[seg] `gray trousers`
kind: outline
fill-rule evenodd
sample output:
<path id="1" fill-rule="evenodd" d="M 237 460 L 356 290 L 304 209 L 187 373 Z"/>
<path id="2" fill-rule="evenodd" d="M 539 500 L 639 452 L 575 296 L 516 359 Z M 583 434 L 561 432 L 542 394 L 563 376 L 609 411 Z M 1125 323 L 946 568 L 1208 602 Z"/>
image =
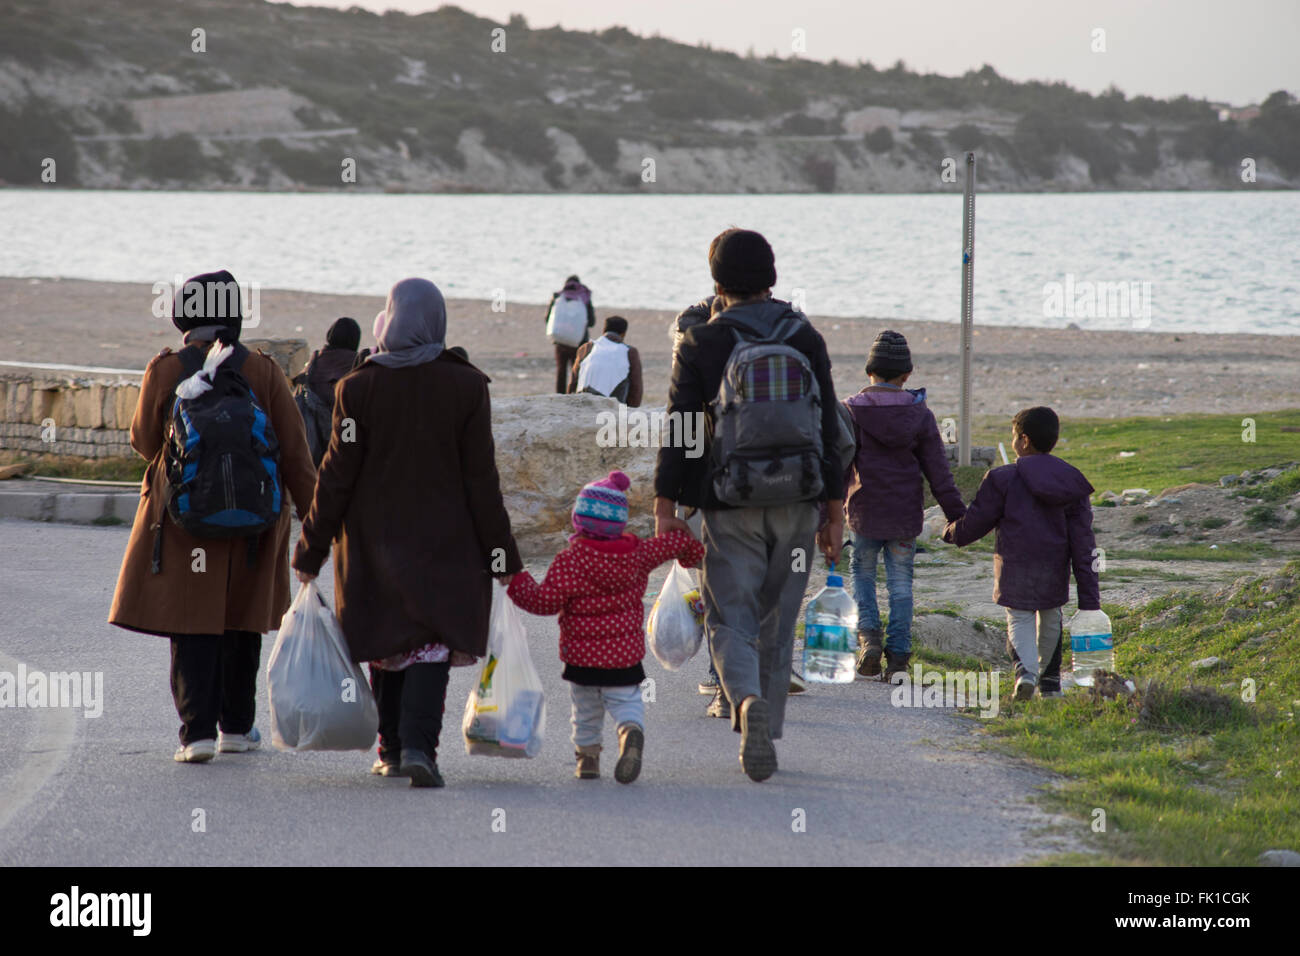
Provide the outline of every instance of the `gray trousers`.
<path id="1" fill-rule="evenodd" d="M 1016 677 L 1031 680 L 1045 691 L 1060 690 L 1060 671 L 1062 652 L 1062 607 L 1035 611 L 1005 608 L 1008 625 L 1008 650 L 1014 665 Z"/>
<path id="2" fill-rule="evenodd" d="M 704 511 L 702 539 L 706 549 L 700 576 L 705 607 L 705 625 L 713 662 L 731 706 L 733 730 L 740 732 L 739 704 L 750 695 L 767 700 L 772 739 L 781 738 L 790 677 L 795 628 L 812 563 L 816 557 L 814 542 L 820 512 L 816 503 L 799 503 L 778 507 Z"/>

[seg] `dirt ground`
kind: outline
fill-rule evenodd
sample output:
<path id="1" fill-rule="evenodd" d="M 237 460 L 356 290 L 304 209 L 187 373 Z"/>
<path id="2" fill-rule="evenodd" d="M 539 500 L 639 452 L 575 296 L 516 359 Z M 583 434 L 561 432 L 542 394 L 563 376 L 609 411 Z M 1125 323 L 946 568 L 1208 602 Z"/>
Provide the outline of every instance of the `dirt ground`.
<path id="1" fill-rule="evenodd" d="M 975 329 L 973 344 L 973 414 L 1007 416 L 1030 404 L 1050 404 L 1064 416 L 1118 417 L 1197 412 L 1251 413 L 1300 406 L 1300 337 L 1065 330 L 986 326 Z M 142 369 L 152 355 L 179 339 L 169 319 L 152 316 L 153 291 L 147 284 L 0 277 L 0 360 L 41 362 Z M 465 346 L 474 362 L 493 378 L 493 393 L 512 396 L 544 393 L 554 387 L 554 359 L 544 334 L 544 306 L 508 303 L 504 313 L 493 312 L 488 301 L 450 300 L 448 344 Z M 954 324 L 887 319 L 813 317 L 831 352 L 838 394 L 852 394 L 864 384 L 862 369 L 872 338 L 885 327 L 899 331 L 908 337 L 916 370 L 909 385 L 927 387 L 930 406 L 941 418 L 959 411 L 959 328 Z M 325 328 L 339 315 L 352 315 L 364 327 L 363 344 L 373 344 L 368 327 L 384 303 L 381 298 L 264 290 L 260 294 L 260 325 L 246 337 L 305 338 L 313 348 L 323 344 Z M 671 362 L 669 329 L 674 312 L 615 308 L 597 302 L 598 325 L 609 314 L 623 314 L 630 322 L 628 341 L 642 352 L 648 406 L 665 402 Z"/>

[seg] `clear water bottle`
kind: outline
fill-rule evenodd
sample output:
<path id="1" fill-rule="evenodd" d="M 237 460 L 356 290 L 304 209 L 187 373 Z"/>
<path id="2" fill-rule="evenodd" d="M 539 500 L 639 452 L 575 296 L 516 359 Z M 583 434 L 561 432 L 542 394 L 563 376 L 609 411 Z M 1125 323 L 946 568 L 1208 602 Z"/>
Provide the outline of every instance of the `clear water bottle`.
<path id="1" fill-rule="evenodd" d="M 845 591 L 841 575 L 833 573 L 828 576 L 826 585 L 807 606 L 805 617 L 803 664 L 803 676 L 810 681 L 824 683 L 850 683 L 855 679 L 855 648 L 857 620 L 856 605 L 852 597 Z"/>
<path id="2" fill-rule="evenodd" d="M 1092 686 L 1094 672 L 1098 670 L 1114 671 L 1114 659 L 1111 621 L 1103 611 L 1099 610 L 1078 611 L 1068 624 L 1072 653 L 1072 673 L 1075 683 L 1081 686 Z"/>

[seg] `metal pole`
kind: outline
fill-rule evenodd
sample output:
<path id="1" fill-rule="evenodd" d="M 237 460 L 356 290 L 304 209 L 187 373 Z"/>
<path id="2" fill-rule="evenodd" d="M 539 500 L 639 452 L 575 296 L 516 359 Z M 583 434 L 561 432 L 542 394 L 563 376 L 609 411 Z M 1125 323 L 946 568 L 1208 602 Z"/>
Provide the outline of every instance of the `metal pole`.
<path id="1" fill-rule="evenodd" d="M 974 152 L 967 152 L 966 157 L 966 176 L 964 196 L 961 323 L 961 358 L 959 438 L 958 463 L 962 466 L 971 466 L 971 381 L 973 278 L 975 238 L 975 185 L 976 161 Z"/>

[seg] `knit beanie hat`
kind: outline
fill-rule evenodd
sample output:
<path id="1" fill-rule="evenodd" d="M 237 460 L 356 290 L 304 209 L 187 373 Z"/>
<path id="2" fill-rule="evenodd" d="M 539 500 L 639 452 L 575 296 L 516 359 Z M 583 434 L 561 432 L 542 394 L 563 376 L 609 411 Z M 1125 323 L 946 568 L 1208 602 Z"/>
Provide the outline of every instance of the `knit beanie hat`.
<path id="1" fill-rule="evenodd" d="M 326 335 L 327 347 L 355 351 L 359 348 L 361 336 L 360 326 L 354 319 L 345 316 L 337 319 L 328 329 Z"/>
<path id="2" fill-rule="evenodd" d="M 715 238 L 710 246 L 709 263 L 712 276 L 717 284 L 726 292 L 741 294 L 761 292 L 775 286 L 776 278 L 773 249 L 759 232 L 734 228 L 725 231 Z"/>
<path id="3" fill-rule="evenodd" d="M 232 274 L 223 270 L 191 277 L 176 291 L 173 300 L 173 323 L 180 332 L 187 333 L 198 328 L 213 326 L 224 326 L 223 339 L 229 342 L 237 341 L 243 321 L 241 291 Z"/>
<path id="4" fill-rule="evenodd" d="M 630 479 L 622 471 L 614 470 L 605 478 L 590 483 L 583 487 L 576 500 L 572 516 L 572 524 L 578 532 L 595 538 L 606 539 L 619 538 L 624 532 L 628 518 L 628 508 L 626 492 L 630 485 Z"/>
<path id="5" fill-rule="evenodd" d="M 909 347 L 905 338 L 902 334 L 887 329 L 877 335 L 871 347 L 864 371 L 869 375 L 873 374 L 887 379 L 891 379 L 912 371 L 913 367 Z"/>

